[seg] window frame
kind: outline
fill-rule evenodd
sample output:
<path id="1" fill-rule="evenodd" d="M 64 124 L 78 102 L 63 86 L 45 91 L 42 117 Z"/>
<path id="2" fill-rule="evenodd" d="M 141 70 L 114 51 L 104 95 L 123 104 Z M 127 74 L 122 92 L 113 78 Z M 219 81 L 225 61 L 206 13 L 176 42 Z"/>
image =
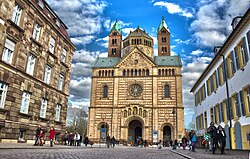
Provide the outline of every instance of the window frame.
<path id="1" fill-rule="evenodd" d="M 65 49 L 63 49 L 63 51 L 61 55 L 61 61 L 64 63 L 66 63 L 67 50 Z"/>
<path id="2" fill-rule="evenodd" d="M 103 98 L 108 98 L 108 85 L 104 85 L 103 88 Z"/>
<path id="3" fill-rule="evenodd" d="M 16 1 L 13 9 L 12 12 L 12 14 L 11 21 L 17 25 L 19 26 L 20 24 L 22 13 L 23 9 Z"/>
<path id="4" fill-rule="evenodd" d="M 54 54 L 55 47 L 56 39 L 54 39 L 51 35 L 49 45 L 49 49 L 50 53 Z"/>
<path id="5" fill-rule="evenodd" d="M 39 42 L 41 31 L 42 26 L 38 23 L 36 23 L 34 27 L 32 38 L 36 41 Z"/>
<path id="6" fill-rule="evenodd" d="M 29 54 L 29 56 L 27 62 L 26 73 L 33 76 L 34 72 L 35 65 L 36 61 L 36 56 L 32 55 L 34 54 Z M 32 61 L 33 63 L 31 66 Z"/>
<path id="7" fill-rule="evenodd" d="M 16 43 L 11 40 L 7 38 L 6 38 L 3 51 L 2 56 L 2 61 L 3 61 L 9 64 L 12 64 L 13 59 L 14 55 L 14 52 Z"/>
<path id="8" fill-rule="evenodd" d="M 64 75 L 62 74 L 59 75 L 58 86 L 58 90 L 62 91 L 63 90 L 64 80 Z"/>
<path id="9" fill-rule="evenodd" d="M 5 83 L 1 81 L 0 82 L 0 108 L 3 109 L 4 109 L 5 105 L 6 98 L 8 89 L 8 85 Z"/>
<path id="10" fill-rule="evenodd" d="M 59 122 L 60 120 L 61 109 L 61 105 L 59 104 L 57 104 L 56 107 L 55 120 L 55 121 Z"/>
<path id="11" fill-rule="evenodd" d="M 40 112 L 39 117 L 42 118 L 46 118 L 46 113 L 48 100 L 44 98 L 43 97 L 41 101 Z"/>
<path id="12" fill-rule="evenodd" d="M 28 114 L 29 109 L 30 99 L 31 94 L 29 92 L 25 91 L 23 91 L 22 100 L 21 102 L 20 113 Z"/>
<path id="13" fill-rule="evenodd" d="M 52 71 L 52 67 L 51 67 L 48 65 L 46 65 L 45 70 L 44 82 L 47 84 L 50 84 L 51 73 Z"/>

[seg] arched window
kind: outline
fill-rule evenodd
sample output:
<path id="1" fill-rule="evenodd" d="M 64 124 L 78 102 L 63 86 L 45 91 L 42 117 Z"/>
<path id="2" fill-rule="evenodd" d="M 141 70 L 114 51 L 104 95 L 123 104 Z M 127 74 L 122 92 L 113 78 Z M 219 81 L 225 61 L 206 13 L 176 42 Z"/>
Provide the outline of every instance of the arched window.
<path id="1" fill-rule="evenodd" d="M 135 71 L 135 76 L 137 76 L 137 68 Z"/>
<path id="2" fill-rule="evenodd" d="M 139 43 L 139 39 L 137 39 L 137 46 Z"/>
<path id="3" fill-rule="evenodd" d="M 169 69 L 168 72 L 169 74 L 167 75 L 171 75 L 171 69 Z"/>
<path id="4" fill-rule="evenodd" d="M 137 107 L 132 108 L 134 109 L 133 112 L 134 115 L 137 115 L 138 111 Z"/>
<path id="5" fill-rule="evenodd" d="M 145 76 L 145 69 L 143 69 L 142 72 L 142 76 Z"/>
<path id="6" fill-rule="evenodd" d="M 162 76 L 164 76 L 164 69 L 162 69 Z"/>
<path id="7" fill-rule="evenodd" d="M 143 117 L 145 118 L 147 115 L 147 113 L 145 109 L 143 112 Z"/>
<path id="8" fill-rule="evenodd" d="M 105 70 L 105 77 L 107 77 L 107 70 Z"/>
<path id="9" fill-rule="evenodd" d="M 142 108 L 139 108 L 139 115 L 142 116 Z"/>
<path id="10" fill-rule="evenodd" d="M 127 115 L 127 110 L 124 110 L 124 116 L 126 119 Z"/>
<path id="11" fill-rule="evenodd" d="M 142 44 L 142 40 L 140 38 L 140 44 Z"/>
<path id="12" fill-rule="evenodd" d="M 110 70 L 108 70 L 108 75 L 110 78 L 111 73 L 110 75 Z"/>
<path id="13" fill-rule="evenodd" d="M 112 70 L 111 75 L 112 73 L 112 78 L 114 75 L 114 70 Z"/>
<path id="14" fill-rule="evenodd" d="M 147 69 L 146 72 L 146 76 L 149 76 L 149 69 Z"/>
<path id="15" fill-rule="evenodd" d="M 99 76 L 101 76 L 101 70 L 99 70 Z"/>
<path id="16" fill-rule="evenodd" d="M 139 76 L 141 76 L 141 69 L 139 69 Z"/>
<path id="17" fill-rule="evenodd" d="M 130 76 L 130 72 L 131 71 L 127 70 L 127 76 Z"/>
<path id="18" fill-rule="evenodd" d="M 123 70 L 123 76 L 126 76 L 126 70 Z"/>
<path id="19" fill-rule="evenodd" d="M 167 77 L 168 73 L 168 70 L 166 68 L 165 70 L 165 74 Z"/>
<path id="20" fill-rule="evenodd" d="M 102 70 L 102 77 L 104 77 L 104 70 Z"/>
<path id="21" fill-rule="evenodd" d="M 108 97 L 108 86 L 106 84 L 103 88 L 103 97 L 106 98 Z"/>
<path id="22" fill-rule="evenodd" d="M 134 73 L 132 68 L 131 72 L 131 76 L 133 76 L 133 72 Z"/>
<path id="23" fill-rule="evenodd" d="M 161 76 L 161 71 L 162 70 L 158 69 L 158 75 Z"/>
<path id="24" fill-rule="evenodd" d="M 176 70 L 172 69 L 172 75 L 175 75 L 175 71 Z"/>
<path id="25" fill-rule="evenodd" d="M 132 115 L 131 114 L 131 108 L 129 108 L 128 111 L 128 116 Z"/>
<path id="26" fill-rule="evenodd" d="M 166 83 L 164 90 L 164 94 L 165 98 L 169 98 L 170 96 L 170 86 L 167 84 Z"/>

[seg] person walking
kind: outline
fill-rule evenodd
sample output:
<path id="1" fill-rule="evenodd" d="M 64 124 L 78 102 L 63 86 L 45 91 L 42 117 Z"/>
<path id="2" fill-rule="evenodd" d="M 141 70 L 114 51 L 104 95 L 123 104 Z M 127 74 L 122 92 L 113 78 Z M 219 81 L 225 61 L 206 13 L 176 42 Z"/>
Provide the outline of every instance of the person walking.
<path id="1" fill-rule="evenodd" d="M 85 137 L 84 142 L 85 146 L 87 146 L 89 142 L 88 137 Z"/>
<path id="2" fill-rule="evenodd" d="M 217 143 L 217 129 L 214 125 L 214 122 L 211 122 L 209 128 L 208 129 L 208 133 L 209 133 L 211 137 L 211 141 L 212 149 L 213 154 L 215 154 L 216 147 Z"/>
<path id="3" fill-rule="evenodd" d="M 36 133 L 35 138 L 36 136 L 34 146 L 38 146 L 39 144 L 39 137 L 41 130 L 42 130 L 40 124 L 36 130 Z"/>
<path id="4" fill-rule="evenodd" d="M 224 127 L 223 129 L 221 125 L 218 126 L 218 132 L 217 130 L 218 137 L 220 144 L 221 148 L 220 146 L 221 154 L 224 154 L 224 151 L 226 143 L 226 135 Z"/>
<path id="5" fill-rule="evenodd" d="M 53 141 L 55 136 L 55 132 L 56 133 L 54 128 L 52 125 L 49 132 L 50 134 L 49 135 L 50 143 L 50 147 L 53 147 Z"/>
<path id="6" fill-rule="evenodd" d="M 75 146 L 81 146 L 79 145 L 80 135 L 77 133 L 79 132 L 76 132 L 74 137 L 76 144 L 75 142 Z"/>
<path id="7" fill-rule="evenodd" d="M 68 141 L 68 137 L 69 135 L 67 131 L 66 131 L 64 135 L 64 145 L 65 145 L 69 144 L 67 143 Z"/>
<path id="8" fill-rule="evenodd" d="M 44 134 L 43 130 L 41 130 L 39 136 L 39 145 L 42 146 L 43 146 L 43 140 L 42 140 L 44 136 Z"/>
<path id="9" fill-rule="evenodd" d="M 195 146 L 197 139 L 196 133 L 194 132 L 191 140 L 192 150 L 194 153 L 195 151 Z"/>
<path id="10" fill-rule="evenodd" d="M 115 147 L 115 139 L 114 135 L 111 139 L 111 143 L 113 148 Z"/>
<path id="11" fill-rule="evenodd" d="M 108 148 L 110 147 L 110 138 L 109 133 L 106 138 L 107 149 Z"/>
<path id="12" fill-rule="evenodd" d="M 185 135 L 184 135 L 182 139 L 182 144 L 183 150 L 185 150 L 187 143 L 187 139 Z"/>

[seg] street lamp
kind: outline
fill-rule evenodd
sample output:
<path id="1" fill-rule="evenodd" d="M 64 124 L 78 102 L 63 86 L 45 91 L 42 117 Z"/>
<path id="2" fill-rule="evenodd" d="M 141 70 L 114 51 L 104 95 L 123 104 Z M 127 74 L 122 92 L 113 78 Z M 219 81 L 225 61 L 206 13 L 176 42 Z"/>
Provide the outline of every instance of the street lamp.
<path id="1" fill-rule="evenodd" d="M 231 109 L 229 101 L 229 97 L 228 82 L 227 77 L 226 64 L 225 57 L 224 55 L 220 53 L 220 56 L 224 57 L 223 58 L 223 70 L 224 68 L 223 74 L 225 81 L 226 85 L 227 101 L 227 110 L 229 118 L 229 139 L 230 149 L 232 149 L 231 140 L 231 130 L 232 126 L 231 117 Z"/>

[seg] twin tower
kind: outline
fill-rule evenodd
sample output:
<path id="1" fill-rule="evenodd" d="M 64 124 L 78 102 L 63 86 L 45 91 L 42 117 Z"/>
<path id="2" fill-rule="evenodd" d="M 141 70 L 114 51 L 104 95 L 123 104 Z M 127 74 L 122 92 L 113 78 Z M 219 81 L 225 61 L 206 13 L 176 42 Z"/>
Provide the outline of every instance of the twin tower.
<path id="1" fill-rule="evenodd" d="M 123 40 L 122 39 L 122 33 L 120 24 L 116 21 L 110 31 L 109 37 L 108 52 L 108 57 L 121 57 L 126 55 L 127 54 L 136 47 L 137 47 L 144 53 L 148 56 L 152 58 L 154 57 L 154 53 L 153 48 L 154 44 L 153 40 L 145 31 L 138 27 L 134 31 L 130 31 L 129 35 Z M 158 50 L 158 56 L 170 56 L 170 31 L 164 19 L 164 17 L 162 17 L 162 19 L 159 25 L 157 30 Z"/>

